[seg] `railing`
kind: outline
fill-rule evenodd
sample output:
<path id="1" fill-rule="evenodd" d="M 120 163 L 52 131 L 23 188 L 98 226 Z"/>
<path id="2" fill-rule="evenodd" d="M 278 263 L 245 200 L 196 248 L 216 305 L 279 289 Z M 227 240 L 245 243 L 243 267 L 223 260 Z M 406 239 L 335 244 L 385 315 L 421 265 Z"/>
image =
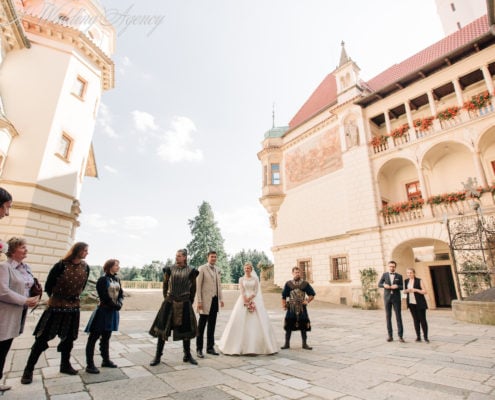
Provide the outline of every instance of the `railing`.
<path id="1" fill-rule="evenodd" d="M 435 119 L 433 123 L 429 129 L 421 130 L 418 128 L 410 128 L 409 131 L 402 136 L 394 138 L 390 141 L 393 144 L 389 144 L 388 139 L 385 143 L 375 144 L 377 145 L 371 144 L 370 146 L 373 150 L 373 154 L 383 153 L 391 150 L 406 144 L 416 142 L 434 134 L 457 126 L 462 124 L 485 116 L 494 112 L 494 107 L 491 103 L 478 109 L 468 111 L 463 110 L 456 116 L 452 118 L 443 120 Z"/>
<path id="2" fill-rule="evenodd" d="M 162 282 L 152 281 L 121 281 L 123 289 L 162 289 Z M 222 283 L 222 289 L 229 290 L 238 290 L 238 284 L 230 283 Z"/>
<path id="3" fill-rule="evenodd" d="M 394 213 L 384 214 L 382 212 L 382 218 L 384 225 L 392 225 L 427 218 L 434 218 L 438 219 L 447 216 L 456 216 L 474 213 L 472 206 L 472 199 L 468 198 L 467 199 L 450 202 L 444 202 L 437 204 L 424 204 L 422 208 L 417 208 L 412 210 L 400 211 Z M 482 194 L 480 201 L 489 207 L 495 206 L 495 194 L 488 192 Z"/>
<path id="4" fill-rule="evenodd" d="M 424 217 L 423 209 L 420 208 L 412 210 L 400 212 L 397 214 L 391 214 L 383 215 L 383 220 L 385 225 L 389 225 L 404 222 L 420 219 Z"/>

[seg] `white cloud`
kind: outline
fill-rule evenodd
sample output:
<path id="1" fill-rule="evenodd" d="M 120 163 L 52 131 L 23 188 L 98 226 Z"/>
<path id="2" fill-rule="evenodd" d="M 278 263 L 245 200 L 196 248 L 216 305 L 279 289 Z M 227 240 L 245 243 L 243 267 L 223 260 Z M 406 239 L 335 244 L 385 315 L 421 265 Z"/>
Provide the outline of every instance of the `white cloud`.
<path id="1" fill-rule="evenodd" d="M 127 236 L 131 235 L 136 238 L 140 238 L 141 236 L 139 232 L 147 233 L 147 231 L 158 226 L 158 220 L 151 216 L 128 216 L 115 219 L 111 218 L 107 218 L 99 214 L 96 213 L 82 216 L 82 227 L 87 231 L 92 230 L 96 232 L 109 233 L 116 233 Z"/>
<path id="2" fill-rule="evenodd" d="M 157 151 L 159 156 L 163 159 L 172 163 L 183 161 L 195 161 L 195 162 L 203 160 L 203 152 L 194 146 L 193 134 L 197 131 L 196 127 L 193 121 L 187 117 L 175 116 L 171 123 L 171 128 L 165 134 Z"/>
<path id="3" fill-rule="evenodd" d="M 118 172 L 118 170 L 108 165 L 106 165 L 105 164 L 104 169 L 107 171 L 113 174 L 117 174 Z"/>
<path id="4" fill-rule="evenodd" d="M 121 60 L 122 60 L 122 65 L 126 67 L 131 65 L 131 62 L 129 57 L 127 56 L 123 56 Z"/>
<path id="5" fill-rule="evenodd" d="M 101 102 L 99 107 L 98 114 L 97 123 L 101 128 L 106 135 L 111 138 L 117 138 L 118 136 L 112 126 L 113 117 L 108 107 L 105 103 Z"/>
<path id="6" fill-rule="evenodd" d="M 270 247 L 272 243 L 271 231 L 266 229 L 269 224 L 268 215 L 262 207 L 248 206 L 226 211 L 215 212 L 215 218 L 221 231 L 222 235 L 225 240 L 225 249 L 228 254 L 232 255 L 244 249 L 255 249 L 259 251 L 264 251 L 268 257 L 272 258 Z"/>
<path id="7" fill-rule="evenodd" d="M 99 214 L 94 213 L 93 214 L 83 215 L 81 216 L 82 223 L 81 225 L 86 229 L 93 229 L 97 231 L 107 233 L 114 232 L 114 227 L 118 224 L 114 219 L 106 218 Z"/>
<path id="8" fill-rule="evenodd" d="M 133 118 L 134 124 L 137 130 L 142 132 L 146 132 L 151 130 L 154 131 L 158 129 L 158 125 L 156 125 L 155 121 L 154 116 L 147 112 L 143 111 L 136 110 L 131 113 Z"/>
<path id="9" fill-rule="evenodd" d="M 158 225 L 158 221 L 154 217 L 148 216 L 129 216 L 123 218 L 124 225 L 124 229 L 135 231 L 141 231 L 153 228 Z"/>

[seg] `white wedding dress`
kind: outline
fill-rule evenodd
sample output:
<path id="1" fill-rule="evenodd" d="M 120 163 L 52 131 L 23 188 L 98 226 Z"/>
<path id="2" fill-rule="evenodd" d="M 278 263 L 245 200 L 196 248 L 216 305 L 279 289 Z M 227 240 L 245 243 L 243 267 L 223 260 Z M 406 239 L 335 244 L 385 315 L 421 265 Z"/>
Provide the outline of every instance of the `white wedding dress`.
<path id="1" fill-rule="evenodd" d="M 276 340 L 274 331 L 269 320 L 268 315 L 264 306 L 258 279 L 254 274 L 248 279 L 245 275 L 239 279 L 239 286 L 241 293 L 233 309 L 228 322 L 224 330 L 218 346 L 221 352 L 228 355 L 236 355 L 273 354 L 278 351 L 278 345 Z M 248 297 L 255 293 L 254 301 L 256 309 L 250 313 L 244 303 L 243 296 Z"/>

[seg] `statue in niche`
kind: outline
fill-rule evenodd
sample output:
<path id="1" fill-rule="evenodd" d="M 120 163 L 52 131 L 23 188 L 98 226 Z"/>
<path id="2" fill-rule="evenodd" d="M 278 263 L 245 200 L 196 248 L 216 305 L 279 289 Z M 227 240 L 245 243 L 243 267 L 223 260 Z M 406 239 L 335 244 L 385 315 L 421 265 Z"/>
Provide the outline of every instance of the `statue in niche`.
<path id="1" fill-rule="evenodd" d="M 345 128 L 345 132 L 347 140 L 348 145 L 349 149 L 351 147 L 358 146 L 359 144 L 359 129 L 356 124 L 355 120 L 351 120 L 350 122 L 346 124 Z"/>

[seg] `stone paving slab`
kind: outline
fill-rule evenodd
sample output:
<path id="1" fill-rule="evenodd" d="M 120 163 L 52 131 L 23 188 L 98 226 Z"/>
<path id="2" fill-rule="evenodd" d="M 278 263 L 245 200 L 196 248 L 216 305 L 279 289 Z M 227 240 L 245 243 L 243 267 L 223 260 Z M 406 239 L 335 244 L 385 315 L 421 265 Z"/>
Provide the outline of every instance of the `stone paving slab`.
<path id="1" fill-rule="evenodd" d="M 270 400 L 293 399 L 384 400 L 420 398 L 426 400 L 482 400 L 495 399 L 495 326 L 477 325 L 453 320 L 450 310 L 427 310 L 431 343 L 416 343 L 412 321 L 408 312 L 403 313 L 406 343 L 386 342 L 385 318 L 383 310 L 362 310 L 316 302 L 309 308 L 313 329 L 308 335 L 313 351 L 301 350 L 300 334 L 294 333 L 290 350 L 280 350 L 277 354 L 268 356 L 207 356 L 195 366 L 182 362 L 182 346 L 180 342 L 167 342 L 161 364 L 152 368 L 148 364 L 154 354 L 156 340 L 147 333 L 157 311 L 121 311 L 120 331 L 112 336 L 110 352 L 119 369 L 100 368 L 100 374 L 91 375 L 84 372 L 87 334 L 82 332 L 73 349 L 71 363 L 81 371 L 75 377 L 59 373 L 60 354 L 56 352 L 57 338 L 50 343 L 50 348 L 41 356 L 34 373 L 34 382 L 30 385 L 20 385 L 20 379 L 33 339 L 31 333 L 41 313 L 37 312 L 28 316 L 25 332 L 14 341 L 5 366 L 5 383 L 14 387 L 0 395 L 0 400 L 116 400 L 133 399 L 154 400 L 211 399 Z M 279 309 L 279 295 L 264 294 L 272 323 L 281 344 L 285 336 L 282 327 L 283 311 Z M 219 339 L 230 314 L 230 309 L 226 307 L 218 316 L 216 338 Z M 91 312 L 81 312 L 81 328 L 85 327 Z M 102 362 L 97 349 L 95 360 L 98 367 Z"/>

